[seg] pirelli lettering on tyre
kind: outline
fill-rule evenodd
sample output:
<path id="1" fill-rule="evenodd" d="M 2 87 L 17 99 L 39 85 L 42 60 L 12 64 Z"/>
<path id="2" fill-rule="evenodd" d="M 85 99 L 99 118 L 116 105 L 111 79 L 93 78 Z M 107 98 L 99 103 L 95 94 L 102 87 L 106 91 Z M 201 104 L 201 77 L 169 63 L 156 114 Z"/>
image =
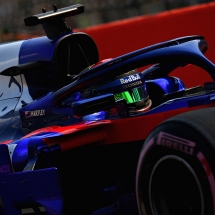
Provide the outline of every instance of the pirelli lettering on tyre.
<path id="1" fill-rule="evenodd" d="M 158 145 L 174 149 L 175 150 L 177 150 L 187 154 L 193 155 L 193 152 L 196 145 L 194 142 L 178 137 L 164 132 L 160 132 L 158 136 L 157 142 L 157 146 Z"/>
<path id="2" fill-rule="evenodd" d="M 45 109 L 41 109 L 41 110 L 25 111 L 25 118 L 35 117 L 40 116 L 44 116 L 45 114 Z"/>

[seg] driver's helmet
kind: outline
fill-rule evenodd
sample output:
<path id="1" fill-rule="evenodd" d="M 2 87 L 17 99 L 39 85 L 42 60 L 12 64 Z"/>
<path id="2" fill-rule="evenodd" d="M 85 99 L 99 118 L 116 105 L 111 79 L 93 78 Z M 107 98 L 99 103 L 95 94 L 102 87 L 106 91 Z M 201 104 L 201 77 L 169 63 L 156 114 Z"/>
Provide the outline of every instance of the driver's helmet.
<path id="1" fill-rule="evenodd" d="M 96 94 L 99 95 L 107 93 L 113 93 L 116 101 L 118 101 L 124 99 L 126 102 L 129 108 L 129 112 L 131 113 L 135 113 L 149 109 L 151 105 L 151 101 L 148 94 L 146 87 L 144 78 L 142 74 L 138 73 L 137 69 L 135 69 L 118 76 L 113 80 L 99 86 L 97 86 L 96 90 Z"/>
<path id="2" fill-rule="evenodd" d="M 145 81 L 143 75 L 140 73 L 135 69 L 116 77 L 119 80 L 123 87 L 123 91 L 114 94 L 115 98 L 116 101 L 120 99 L 125 99 L 131 112 L 145 111 L 146 109 L 150 108 L 151 104 L 151 99 L 150 101 L 149 96 L 146 87 Z"/>
<path id="3" fill-rule="evenodd" d="M 99 94 L 108 93 L 113 93 L 116 101 L 123 99 L 125 100 L 129 108 L 129 111 L 135 113 L 135 112 L 144 111 L 150 108 L 151 104 L 151 99 L 150 101 L 149 96 L 146 87 L 145 81 L 143 75 L 140 73 L 135 69 L 116 77 L 115 80 L 112 81 L 98 87 L 97 86 L 97 90 Z"/>

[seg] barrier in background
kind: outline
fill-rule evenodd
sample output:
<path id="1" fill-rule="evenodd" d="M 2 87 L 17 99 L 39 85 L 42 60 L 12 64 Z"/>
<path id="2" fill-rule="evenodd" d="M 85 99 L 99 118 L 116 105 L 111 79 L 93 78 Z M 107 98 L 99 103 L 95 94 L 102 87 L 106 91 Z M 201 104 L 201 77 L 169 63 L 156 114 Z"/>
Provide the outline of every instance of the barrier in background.
<path id="1" fill-rule="evenodd" d="M 100 55 L 100 60 L 107 58 L 116 57 L 143 47 L 182 36 L 195 35 L 200 35 L 204 36 L 209 45 L 209 48 L 206 55 L 211 61 L 215 63 L 215 3 L 208 3 L 164 12 L 155 15 L 141 16 L 135 18 L 123 20 L 87 28 L 80 30 L 87 33 L 95 40 L 98 47 Z M 187 86 L 189 87 L 200 84 L 204 81 L 211 81 L 211 77 L 200 69 L 193 66 L 189 66 L 175 71 L 171 74 L 182 78 Z"/>

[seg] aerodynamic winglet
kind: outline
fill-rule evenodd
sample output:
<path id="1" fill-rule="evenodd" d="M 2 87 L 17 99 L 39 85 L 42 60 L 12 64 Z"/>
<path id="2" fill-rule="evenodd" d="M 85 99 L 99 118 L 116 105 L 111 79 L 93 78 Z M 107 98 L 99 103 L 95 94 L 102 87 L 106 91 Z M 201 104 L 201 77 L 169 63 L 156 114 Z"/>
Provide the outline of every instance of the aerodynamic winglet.
<path id="1" fill-rule="evenodd" d="M 36 15 L 31 16 L 24 19 L 25 25 L 28 26 L 34 26 L 36 25 L 45 23 L 57 18 L 65 18 L 71 16 L 77 15 L 84 12 L 84 6 L 80 4 L 75 4 L 77 5 L 71 5 L 73 6 L 66 7 L 59 9 L 56 8 L 56 5 L 54 5 L 54 10 L 52 11 L 46 12 L 44 8 L 43 11 L 43 13 Z"/>
<path id="2" fill-rule="evenodd" d="M 71 6 L 59 9 L 58 9 L 56 5 L 53 5 L 53 11 L 46 12 L 45 8 L 42 9 L 42 13 L 37 15 L 34 15 L 24 19 L 25 25 L 28 26 L 34 26 L 40 24 L 42 24 L 43 27 L 47 37 L 52 40 L 53 40 L 62 35 L 63 34 L 72 32 L 71 28 L 67 26 L 65 19 L 67 17 L 77 15 L 84 12 L 84 6 L 80 4 L 76 4 L 76 5 Z"/>

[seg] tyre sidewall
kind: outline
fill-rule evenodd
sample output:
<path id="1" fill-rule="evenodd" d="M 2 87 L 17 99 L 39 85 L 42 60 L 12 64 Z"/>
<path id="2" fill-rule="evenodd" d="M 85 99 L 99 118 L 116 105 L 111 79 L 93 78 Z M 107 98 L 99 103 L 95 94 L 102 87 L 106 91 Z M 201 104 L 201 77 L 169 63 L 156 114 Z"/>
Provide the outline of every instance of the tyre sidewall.
<path id="1" fill-rule="evenodd" d="M 204 209 L 203 214 L 214 214 L 214 207 L 215 203 L 214 190 L 215 184 L 214 180 L 215 166 L 214 146 L 203 134 L 191 126 L 185 123 L 176 122 L 172 121 L 169 121 L 162 124 L 155 129 L 149 136 L 146 140 L 142 149 L 139 160 L 137 169 L 136 182 L 136 189 L 138 206 L 140 214 L 152 214 L 149 198 L 149 189 L 150 177 L 152 173 L 153 169 L 158 161 L 163 158 L 167 156 L 174 156 L 185 161 L 194 171 L 199 180 L 203 192 L 204 204 Z"/>

